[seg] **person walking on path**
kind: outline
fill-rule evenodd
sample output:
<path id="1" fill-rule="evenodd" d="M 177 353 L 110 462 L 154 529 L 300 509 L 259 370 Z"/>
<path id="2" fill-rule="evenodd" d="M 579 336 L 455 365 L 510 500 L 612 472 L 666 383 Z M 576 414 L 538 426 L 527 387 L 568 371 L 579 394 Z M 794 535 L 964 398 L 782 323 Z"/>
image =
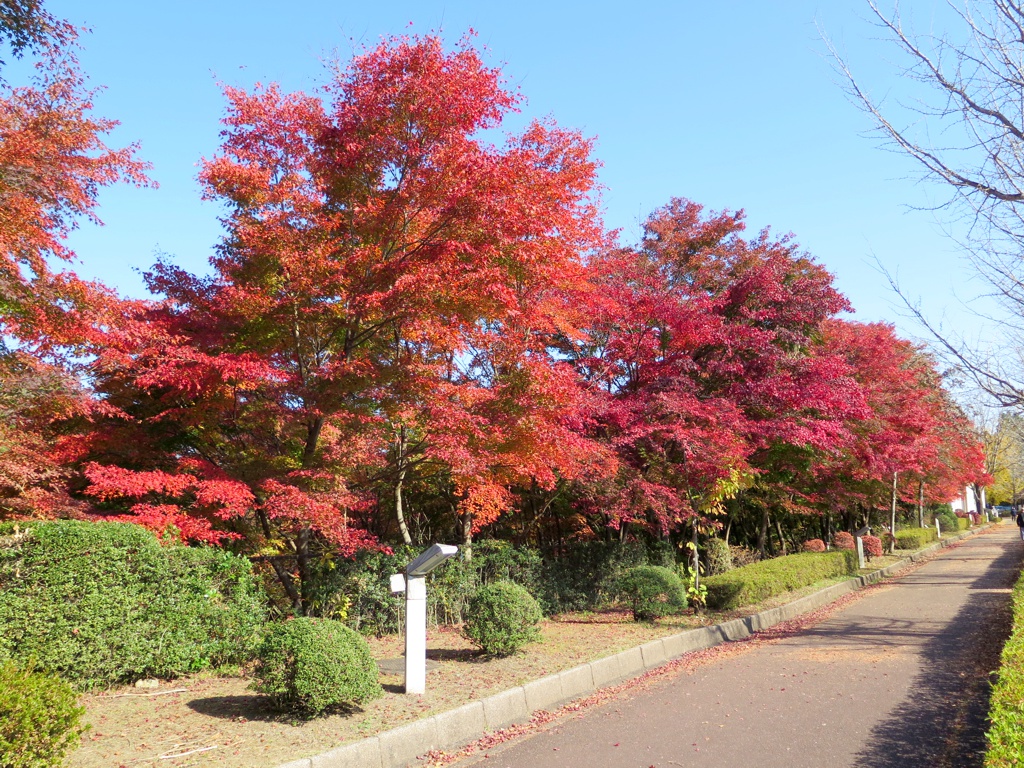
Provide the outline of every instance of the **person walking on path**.
<path id="1" fill-rule="evenodd" d="M 1019 529 L 1021 540 L 1024 541 L 1024 509 L 1019 509 L 1016 516 L 1015 521 Z"/>

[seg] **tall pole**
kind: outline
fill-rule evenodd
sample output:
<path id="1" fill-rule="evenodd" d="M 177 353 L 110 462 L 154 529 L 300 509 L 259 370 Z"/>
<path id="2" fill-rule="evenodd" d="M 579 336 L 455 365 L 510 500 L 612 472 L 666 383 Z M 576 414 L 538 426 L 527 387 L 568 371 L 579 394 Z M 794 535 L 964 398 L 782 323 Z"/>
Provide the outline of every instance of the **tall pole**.
<path id="1" fill-rule="evenodd" d="M 890 531 L 891 536 L 889 549 L 890 553 L 894 552 L 895 546 L 896 507 L 897 503 L 897 485 L 898 473 L 894 471 L 892 481 L 891 506 Z"/>
<path id="2" fill-rule="evenodd" d="M 405 655 L 405 693 L 410 694 L 423 694 L 425 690 L 426 666 L 426 632 L 427 612 L 425 578 L 421 577 L 406 577 L 406 632 Z"/>

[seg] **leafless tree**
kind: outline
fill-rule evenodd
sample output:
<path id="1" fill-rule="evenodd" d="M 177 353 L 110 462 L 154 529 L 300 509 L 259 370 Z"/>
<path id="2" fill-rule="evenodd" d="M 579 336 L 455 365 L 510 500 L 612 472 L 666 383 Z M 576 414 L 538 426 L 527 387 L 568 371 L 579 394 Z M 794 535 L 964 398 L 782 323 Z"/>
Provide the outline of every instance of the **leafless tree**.
<path id="1" fill-rule="evenodd" d="M 917 161 L 925 177 L 939 182 L 952 193 L 943 207 L 968 224 L 960 241 L 976 271 L 999 306 L 998 322 L 1004 343 L 993 352 L 966 342 L 962 336 L 938 328 L 890 275 L 890 283 L 945 350 L 1002 406 L 1024 406 L 1024 3 L 1007 0 L 963 0 L 963 4 L 949 2 L 956 24 L 941 34 L 916 34 L 906 22 L 897 2 L 888 13 L 874 0 L 865 0 L 885 36 L 898 50 L 904 67 L 898 83 L 908 86 L 909 98 L 893 100 L 875 99 L 853 72 L 845 56 L 826 38 L 832 56 L 853 100 L 870 116 L 887 146 Z"/>

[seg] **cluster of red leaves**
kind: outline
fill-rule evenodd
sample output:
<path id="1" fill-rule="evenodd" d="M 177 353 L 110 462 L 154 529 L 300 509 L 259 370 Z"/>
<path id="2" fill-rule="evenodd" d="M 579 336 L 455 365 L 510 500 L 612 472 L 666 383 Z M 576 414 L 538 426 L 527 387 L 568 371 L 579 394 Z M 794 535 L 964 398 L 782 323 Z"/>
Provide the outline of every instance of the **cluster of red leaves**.
<path id="1" fill-rule="evenodd" d="M 832 544 L 835 549 L 844 550 L 852 550 L 856 548 L 856 544 L 853 536 L 849 532 L 843 531 L 839 531 L 834 534 Z"/>
<path id="2" fill-rule="evenodd" d="M 868 535 L 862 537 L 863 546 L 865 555 L 869 558 L 880 557 L 883 555 L 883 546 L 882 541 L 879 537 Z"/>
<path id="3" fill-rule="evenodd" d="M 811 539 L 804 542 L 802 546 L 803 551 L 808 552 L 825 552 L 827 548 L 824 542 L 820 539 Z"/>

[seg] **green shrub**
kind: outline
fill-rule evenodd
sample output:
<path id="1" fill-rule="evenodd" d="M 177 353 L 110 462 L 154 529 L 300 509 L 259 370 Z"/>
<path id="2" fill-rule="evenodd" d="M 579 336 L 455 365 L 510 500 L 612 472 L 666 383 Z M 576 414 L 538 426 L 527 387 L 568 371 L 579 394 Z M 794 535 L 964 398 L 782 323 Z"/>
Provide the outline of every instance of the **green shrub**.
<path id="1" fill-rule="evenodd" d="M 903 550 L 916 550 L 924 547 L 936 540 L 937 534 L 935 528 L 909 528 L 896 531 L 896 548 Z"/>
<path id="2" fill-rule="evenodd" d="M 716 538 L 709 538 L 704 544 L 702 555 L 707 575 L 715 575 L 727 572 L 734 567 L 732 554 L 728 545 L 723 540 Z"/>
<path id="3" fill-rule="evenodd" d="M 617 596 L 631 608 L 635 621 L 650 621 L 671 613 L 678 612 L 686 607 L 686 592 L 684 584 L 677 573 L 668 568 L 660 566 L 638 566 L 628 570 L 619 579 L 617 585 Z"/>
<path id="4" fill-rule="evenodd" d="M 263 595 L 256 585 L 249 561 L 221 550 L 160 543 L 152 533 L 136 525 L 104 522 L 58 521 L 31 525 L 21 537 L 7 537 L 0 546 L 0 658 L 26 664 L 28 660 L 86 689 L 148 677 L 171 677 L 212 667 L 245 662 L 251 657 L 265 612 Z"/>
<path id="5" fill-rule="evenodd" d="M 538 624 L 543 615 L 540 606 L 524 587 L 511 582 L 497 582 L 480 588 L 470 601 L 463 630 L 466 636 L 488 654 L 499 657 L 512 655 L 526 644 L 540 639 Z"/>
<path id="6" fill-rule="evenodd" d="M 970 522 L 969 518 L 965 517 L 960 517 L 958 515 L 956 519 L 957 523 L 957 530 L 961 531 L 966 530 L 970 527 Z"/>
<path id="7" fill-rule="evenodd" d="M 987 734 L 988 748 L 984 764 L 988 768 L 1012 768 L 1020 765 L 1024 749 L 1024 661 L 1024 573 L 1017 581 L 1012 594 L 1012 606 L 1013 618 L 1010 636 L 1003 648 L 998 676 L 991 693 L 989 719 L 991 724 Z"/>
<path id="8" fill-rule="evenodd" d="M 824 553 L 801 553 L 770 559 L 732 570 L 728 573 L 706 578 L 704 582 L 708 588 L 707 605 L 713 609 L 730 609 L 750 604 L 833 577 L 854 574 L 859 566 L 856 552 L 852 550 L 838 550 Z"/>
<path id="9" fill-rule="evenodd" d="M 951 509 L 940 511 L 933 516 L 940 522 L 942 532 L 947 533 L 956 533 L 959 529 L 958 517 L 953 513 Z"/>
<path id="10" fill-rule="evenodd" d="M 596 610 L 614 596 L 617 582 L 622 573 L 635 566 L 648 565 L 674 567 L 674 553 L 668 544 L 653 541 L 649 546 L 637 541 L 627 540 L 611 542 L 597 541 L 575 542 L 556 554 L 552 553 L 545 557 L 539 599 L 547 613 Z"/>
<path id="11" fill-rule="evenodd" d="M 0 768 L 47 768 L 61 765 L 65 754 L 77 744 L 81 735 L 87 729 L 79 723 L 85 709 L 78 706 L 76 696 L 69 684 L 54 676 L 28 671 L 11 662 L 0 662 Z"/>
<path id="12" fill-rule="evenodd" d="M 383 692 L 378 682 L 379 673 L 366 642 L 360 634 L 335 619 L 297 618 L 271 625 L 258 649 L 252 690 L 268 695 L 276 708 L 308 716 L 315 716 L 334 706 L 350 707 L 378 698 Z"/>

